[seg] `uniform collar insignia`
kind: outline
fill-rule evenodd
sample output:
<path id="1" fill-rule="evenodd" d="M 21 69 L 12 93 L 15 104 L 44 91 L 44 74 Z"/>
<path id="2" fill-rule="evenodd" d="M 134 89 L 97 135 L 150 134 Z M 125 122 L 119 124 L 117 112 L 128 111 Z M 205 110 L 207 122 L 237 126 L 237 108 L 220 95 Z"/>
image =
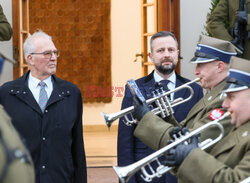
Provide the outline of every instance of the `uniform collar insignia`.
<path id="1" fill-rule="evenodd" d="M 248 131 L 244 131 L 242 134 L 242 137 L 246 137 L 248 135 Z"/>
<path id="2" fill-rule="evenodd" d="M 212 96 L 209 96 L 208 99 L 209 102 L 212 98 Z"/>

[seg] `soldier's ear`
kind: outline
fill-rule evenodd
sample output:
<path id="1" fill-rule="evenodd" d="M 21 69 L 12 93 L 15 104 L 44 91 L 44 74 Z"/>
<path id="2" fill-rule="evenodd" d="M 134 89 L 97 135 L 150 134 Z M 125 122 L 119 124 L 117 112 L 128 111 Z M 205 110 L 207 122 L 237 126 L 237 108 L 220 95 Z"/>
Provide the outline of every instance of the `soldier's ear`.
<path id="1" fill-rule="evenodd" d="M 222 61 L 218 61 L 216 65 L 218 72 L 223 72 L 224 71 L 226 67 L 226 63 Z"/>

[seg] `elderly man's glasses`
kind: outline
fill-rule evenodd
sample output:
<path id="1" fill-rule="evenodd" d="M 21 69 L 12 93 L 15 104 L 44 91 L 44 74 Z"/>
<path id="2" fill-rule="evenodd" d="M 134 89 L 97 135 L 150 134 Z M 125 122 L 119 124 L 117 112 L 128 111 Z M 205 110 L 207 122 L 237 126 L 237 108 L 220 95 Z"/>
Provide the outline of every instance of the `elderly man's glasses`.
<path id="1" fill-rule="evenodd" d="M 51 58 L 53 54 L 57 57 L 59 57 L 60 53 L 60 51 L 59 50 L 55 50 L 53 51 L 45 51 L 41 53 L 29 53 L 32 55 L 36 54 L 40 54 L 44 56 L 45 59 L 51 59 Z"/>

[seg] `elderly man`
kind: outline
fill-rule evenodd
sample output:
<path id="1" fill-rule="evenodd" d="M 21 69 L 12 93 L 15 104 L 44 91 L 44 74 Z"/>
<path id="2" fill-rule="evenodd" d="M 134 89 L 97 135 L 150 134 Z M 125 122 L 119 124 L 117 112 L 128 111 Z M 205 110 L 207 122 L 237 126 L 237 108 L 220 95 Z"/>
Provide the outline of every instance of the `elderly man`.
<path id="1" fill-rule="evenodd" d="M 87 182 L 85 154 L 84 149 L 82 129 L 82 98 L 79 89 L 71 83 L 60 79 L 54 75 L 56 71 L 57 61 L 59 53 L 54 44 L 51 37 L 42 31 L 38 31 L 28 37 L 24 43 L 24 54 L 30 70 L 19 79 L 5 83 L 0 89 L 0 102 L 12 119 L 13 124 L 26 144 L 31 154 L 35 166 L 36 178 L 36 183 L 80 183 Z"/>
<path id="2" fill-rule="evenodd" d="M 231 132 L 209 150 L 209 153 L 197 148 L 198 146 L 196 137 L 192 137 L 193 141 L 189 144 L 180 144 L 170 150 L 169 156 L 167 156 L 166 164 L 169 166 L 178 166 L 177 173 L 179 182 L 192 183 L 201 183 L 199 182 L 208 183 L 233 183 L 238 182 L 250 176 L 250 168 L 249 164 L 250 154 L 250 114 L 248 110 L 250 107 L 250 61 L 236 57 L 232 57 L 230 63 L 230 68 L 228 76 L 227 84 L 223 92 L 225 92 L 227 96 L 224 100 L 222 106 L 228 110 L 231 114 L 231 120 L 232 128 Z"/>

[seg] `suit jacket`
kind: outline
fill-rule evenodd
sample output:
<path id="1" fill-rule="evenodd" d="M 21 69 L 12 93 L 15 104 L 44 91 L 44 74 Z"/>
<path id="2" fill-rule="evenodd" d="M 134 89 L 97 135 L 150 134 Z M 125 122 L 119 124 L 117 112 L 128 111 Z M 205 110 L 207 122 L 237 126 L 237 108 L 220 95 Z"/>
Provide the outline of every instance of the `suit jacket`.
<path id="1" fill-rule="evenodd" d="M 228 41 L 233 40 L 233 37 L 229 34 L 229 30 L 234 27 L 235 21 L 238 13 L 237 12 L 239 9 L 239 0 L 220 0 L 216 7 L 209 17 L 207 22 L 208 28 L 212 35 L 214 37 L 219 39 L 228 40 Z M 248 38 L 246 36 L 245 41 L 243 58 L 250 59 L 250 42 Z M 248 23 L 247 24 L 246 30 L 250 32 L 250 0 L 245 0 L 247 8 Z M 226 21 L 228 24 L 230 25 L 226 25 Z"/>
<path id="2" fill-rule="evenodd" d="M 143 142 L 133 136 L 134 129 L 137 125 L 127 126 L 123 123 L 124 118 L 121 118 L 119 122 L 118 135 L 118 166 L 125 166 L 135 162 L 155 152 L 150 148 L 146 146 Z M 186 116 L 191 108 L 198 102 L 203 95 L 203 90 L 198 84 L 194 83 L 190 85 L 194 90 L 194 95 L 192 99 L 185 103 L 181 105 L 174 107 L 174 111 L 175 111 L 174 115 L 178 121 L 183 120 Z M 155 82 L 153 76 L 153 72 L 150 74 L 140 79 L 136 80 L 138 86 L 145 99 L 152 98 L 151 93 L 155 88 Z M 126 108 L 133 105 L 132 102 L 132 96 L 127 86 L 126 86 L 124 98 L 122 102 L 122 109 Z M 165 174 L 163 177 L 154 179 L 152 182 L 154 183 L 159 182 L 167 182 L 172 183 L 176 182 L 176 178 L 168 173 L 167 177 Z M 190 93 L 189 89 L 184 89 L 174 94 L 174 99 L 181 97 L 186 98 Z M 180 86 L 189 81 L 189 80 L 182 77 L 176 74 L 176 87 Z M 140 171 L 136 175 L 131 178 L 129 182 L 132 183 L 144 182 L 140 176 Z M 154 168 L 158 167 L 155 164 Z"/>
<path id="3" fill-rule="evenodd" d="M 148 112 L 142 119 L 137 126 L 134 132 L 134 135 L 145 143 L 145 144 L 154 149 L 157 150 L 167 145 L 169 139 L 170 139 L 169 135 L 169 131 L 174 128 L 175 121 L 171 118 L 168 119 L 168 123 L 152 113 L 153 112 Z M 181 127 L 188 127 L 191 131 L 198 128 L 203 125 L 213 120 L 210 117 L 211 111 L 216 108 L 222 110 L 220 111 L 226 112 L 226 109 L 222 108 L 222 104 L 224 96 L 221 93 L 221 92 L 226 84 L 226 80 L 221 81 L 215 88 L 205 95 L 191 110 L 187 116 L 186 119 L 181 122 Z M 219 130 L 216 128 L 209 128 L 201 133 L 201 141 L 202 141 L 208 138 L 214 138 L 218 136 Z M 224 128 L 224 136 L 226 136 L 234 129 L 230 122 L 230 117 L 226 117 L 220 121 Z M 191 166 L 196 168 L 196 163 L 199 164 L 196 162 Z M 201 175 L 202 181 L 200 182 L 205 182 L 204 178 Z M 182 177 L 178 175 L 178 179 L 182 180 Z M 196 176 L 193 171 L 191 176 Z M 205 165 L 209 166 L 209 164 L 202 162 Z M 206 169 L 202 170 L 207 173 Z M 210 152 L 210 148 L 206 151 Z M 196 175 L 199 176 L 199 174 Z"/>
<path id="4" fill-rule="evenodd" d="M 211 148 L 209 155 L 207 152 L 197 149 L 193 150 L 185 159 L 179 168 L 177 174 L 179 183 L 201 183 L 199 182 L 208 183 L 222 183 L 232 183 L 239 182 L 250 176 L 250 120 L 237 129 L 233 129 L 233 131 Z M 195 172 L 195 174 L 192 173 Z"/>
<path id="5" fill-rule="evenodd" d="M 38 104 L 32 94 L 27 85 L 27 81 L 29 74 L 29 72 L 23 76 L 13 81 L 8 82 L 0 87 L 0 102 L 12 119 L 12 122 L 14 126 L 20 134 L 31 154 L 35 166 L 36 178 L 36 183 L 80 183 L 87 182 L 85 154 L 84 149 L 82 127 L 82 101 L 81 94 L 78 88 L 73 84 L 58 78 L 52 74 L 53 90 L 44 112 L 43 114 Z"/>

